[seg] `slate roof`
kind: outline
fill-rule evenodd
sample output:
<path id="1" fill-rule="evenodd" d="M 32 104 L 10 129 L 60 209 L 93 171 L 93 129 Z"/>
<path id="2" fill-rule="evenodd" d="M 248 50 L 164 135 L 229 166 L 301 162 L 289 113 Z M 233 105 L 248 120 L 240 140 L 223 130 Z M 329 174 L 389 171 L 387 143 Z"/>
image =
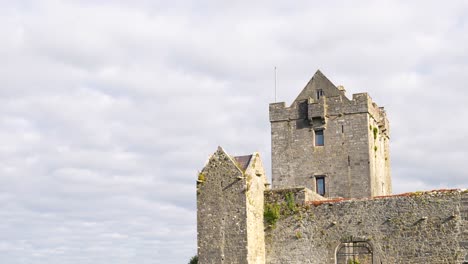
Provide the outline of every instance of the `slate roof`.
<path id="1" fill-rule="evenodd" d="M 249 163 L 252 157 L 252 155 L 246 155 L 244 156 L 238 156 L 234 157 L 234 158 L 242 170 L 246 170 Z"/>

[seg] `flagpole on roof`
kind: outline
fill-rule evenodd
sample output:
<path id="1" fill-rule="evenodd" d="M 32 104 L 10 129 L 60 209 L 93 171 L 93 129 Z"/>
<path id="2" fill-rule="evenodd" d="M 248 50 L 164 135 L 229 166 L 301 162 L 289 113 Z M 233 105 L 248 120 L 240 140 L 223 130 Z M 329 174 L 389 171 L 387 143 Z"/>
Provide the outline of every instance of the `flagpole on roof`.
<path id="1" fill-rule="evenodd" d="M 274 66 L 275 84 L 275 93 L 274 95 L 275 101 L 274 101 L 276 104 L 277 100 L 277 68 L 278 67 Z"/>

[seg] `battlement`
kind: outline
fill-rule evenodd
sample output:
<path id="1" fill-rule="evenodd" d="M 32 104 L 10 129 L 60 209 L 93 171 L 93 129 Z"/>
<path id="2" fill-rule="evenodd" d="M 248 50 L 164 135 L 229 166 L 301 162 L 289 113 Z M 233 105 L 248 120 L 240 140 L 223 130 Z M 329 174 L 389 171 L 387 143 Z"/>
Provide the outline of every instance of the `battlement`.
<path id="1" fill-rule="evenodd" d="M 317 99 L 310 97 L 305 101 L 294 101 L 288 108 L 284 102 L 271 103 L 269 106 L 270 122 L 292 121 L 294 120 L 307 119 L 310 123 L 315 119 L 319 119 L 326 122 L 327 118 L 347 115 L 367 113 L 380 125 L 377 126 L 383 130 L 388 138 L 389 136 L 389 124 L 384 107 L 379 107 L 367 93 L 353 94 L 351 101 L 344 94 L 328 97 L 325 95 L 321 96 Z"/>

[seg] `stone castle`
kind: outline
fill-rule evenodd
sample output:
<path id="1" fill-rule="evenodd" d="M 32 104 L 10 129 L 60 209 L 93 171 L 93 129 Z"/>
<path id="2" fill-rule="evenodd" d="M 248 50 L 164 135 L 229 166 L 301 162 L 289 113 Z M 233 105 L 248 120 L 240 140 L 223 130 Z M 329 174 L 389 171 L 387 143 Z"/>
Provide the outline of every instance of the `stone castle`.
<path id="1" fill-rule="evenodd" d="M 354 94 L 351 100 L 346 97 L 344 88 L 333 84 L 318 70 L 289 108 L 283 103 L 270 103 L 270 111 L 272 158 L 272 186 L 268 183 L 259 153 L 235 157 L 228 154 L 220 147 L 210 158 L 198 176 L 197 187 L 198 263 L 229 264 L 266 264 L 306 263 L 329 264 L 436 263 L 468 263 L 468 192 L 464 190 L 442 190 L 391 195 L 391 181 L 389 147 L 389 124 L 383 107 L 378 107 L 366 93 Z"/>

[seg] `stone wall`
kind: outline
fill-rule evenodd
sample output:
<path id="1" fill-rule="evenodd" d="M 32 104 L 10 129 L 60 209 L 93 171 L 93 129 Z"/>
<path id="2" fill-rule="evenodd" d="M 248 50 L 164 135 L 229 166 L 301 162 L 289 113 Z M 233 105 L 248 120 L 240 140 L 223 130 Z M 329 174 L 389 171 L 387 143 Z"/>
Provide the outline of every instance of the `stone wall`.
<path id="1" fill-rule="evenodd" d="M 371 190 L 372 196 L 391 194 L 392 189 L 391 182 L 390 156 L 389 145 L 389 138 L 388 123 L 383 127 L 383 122 L 379 122 L 380 115 L 376 116 L 369 114 L 369 135 L 368 139 L 370 151 L 369 159 L 370 163 L 369 170 L 370 168 L 371 186 Z"/>
<path id="2" fill-rule="evenodd" d="M 252 158 L 244 174 L 246 178 L 246 190 L 245 194 L 247 199 L 247 225 L 248 259 L 248 263 L 254 264 L 261 263 L 265 263 L 265 248 L 264 233 L 263 212 L 265 184 L 267 183 L 266 176 L 264 170 L 263 165 L 258 153 L 255 153 Z"/>
<path id="3" fill-rule="evenodd" d="M 337 201 L 319 201 L 309 202 L 298 206 L 294 212 L 284 206 L 284 196 L 273 191 L 266 194 L 266 203 L 283 204 L 280 217 L 273 228 L 267 228 L 266 235 L 267 264 L 306 263 L 335 264 L 337 249 L 342 245 L 365 243 L 371 247 L 373 262 L 363 257 L 359 259 L 361 264 L 372 263 L 403 263 L 407 264 L 434 263 L 463 263 L 468 260 L 468 192 L 457 190 L 407 194 L 380 198 Z"/>
<path id="4" fill-rule="evenodd" d="M 264 194 L 266 179 L 264 168 L 258 153 L 240 157 L 231 157 L 220 147 L 211 157 L 207 164 L 199 174 L 197 182 L 197 218 L 198 240 L 198 255 L 200 264 L 224 264 L 265 263 L 265 249 L 263 216 Z"/>
<path id="5" fill-rule="evenodd" d="M 246 196 L 242 195 L 247 185 L 243 179 L 243 173 L 230 156 L 225 153 L 221 148 L 216 153 L 211 156 L 209 161 L 205 168 L 200 173 L 197 185 L 197 219 L 199 264 L 240 263 L 247 263 L 247 225 Z"/>
<path id="6" fill-rule="evenodd" d="M 459 240 L 459 244 L 460 250 L 464 250 L 464 254 L 463 252 L 462 255 L 465 254 L 463 264 L 468 264 L 468 191 L 463 192 L 463 193 L 461 197 L 460 214 L 462 221 L 459 226 L 461 234 L 461 239 Z"/>

